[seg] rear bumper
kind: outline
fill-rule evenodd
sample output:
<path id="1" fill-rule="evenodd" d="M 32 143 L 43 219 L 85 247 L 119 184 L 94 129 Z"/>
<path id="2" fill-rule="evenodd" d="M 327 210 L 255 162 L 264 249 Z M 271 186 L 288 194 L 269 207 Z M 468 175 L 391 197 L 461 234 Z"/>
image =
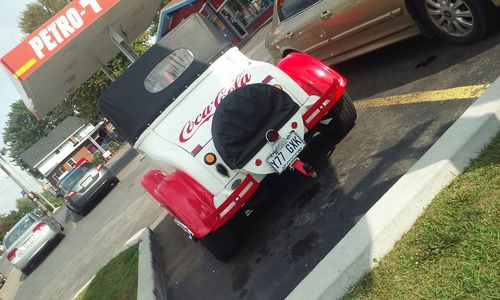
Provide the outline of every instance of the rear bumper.
<path id="1" fill-rule="evenodd" d="M 105 192 L 109 191 L 117 182 L 118 180 L 116 176 L 109 172 L 106 176 L 101 177 L 92 187 L 89 194 L 85 194 L 85 197 L 78 199 L 78 201 L 71 203 L 75 208 L 79 210 L 84 209 L 91 205 L 96 201 L 100 200 Z"/>
<path id="2" fill-rule="evenodd" d="M 206 219 L 206 223 L 211 231 L 216 231 L 232 217 L 251 197 L 259 187 L 261 185 L 250 175 L 246 175 L 245 179 L 241 183 L 225 201 Z"/>
<path id="3" fill-rule="evenodd" d="M 52 230 L 48 230 L 44 235 L 40 237 L 38 241 L 27 250 L 19 259 L 12 262 L 12 263 L 17 269 L 21 270 L 25 268 L 36 258 L 40 255 L 43 254 L 43 250 L 47 247 L 53 242 L 54 242 L 58 234 L 59 233 Z"/>

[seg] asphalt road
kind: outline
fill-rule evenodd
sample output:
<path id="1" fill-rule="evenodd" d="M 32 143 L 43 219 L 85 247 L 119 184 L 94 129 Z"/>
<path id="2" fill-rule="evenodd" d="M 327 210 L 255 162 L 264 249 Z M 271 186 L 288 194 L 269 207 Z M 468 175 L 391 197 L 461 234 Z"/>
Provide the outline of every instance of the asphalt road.
<path id="1" fill-rule="evenodd" d="M 304 159 L 316 166 L 319 176 L 316 180 L 291 173 L 266 178 L 256 200 L 263 200 L 249 218 L 239 218 L 230 223 L 242 240 L 242 248 L 230 262 L 222 263 L 215 260 L 200 244 L 191 241 L 166 217 L 155 230 L 162 247 L 169 299 L 283 299 L 398 178 L 415 162 L 470 104 L 471 99 L 369 107 L 358 110 L 358 121 L 356 127 L 342 142 L 335 144 L 328 138 L 318 138 L 304 155 Z M 138 230 L 153 223 L 163 211 L 144 191 L 137 181 L 153 165 L 145 161 L 141 162 L 129 152 L 114 166 L 122 181 L 87 217 L 75 219 L 63 209 L 57 217 L 66 224 L 66 237 L 30 275 L 19 278 L 19 288 L 15 299 L 70 299 L 118 250 L 127 239 Z M 454 47 L 435 39 L 416 38 L 351 61 L 336 67 L 349 79 L 349 92 L 357 102 L 373 98 L 491 82 L 500 75 L 500 28 L 484 42 L 462 47 Z M 265 59 L 269 58 L 259 39 L 264 34 L 260 33 L 243 48 L 250 56 Z"/>
<path id="2" fill-rule="evenodd" d="M 198 243 L 192 243 L 167 217 L 155 230 L 161 243 L 166 274 L 169 299 L 282 299 L 293 289 L 336 244 L 377 200 L 381 197 L 446 130 L 471 103 L 473 99 L 455 100 L 453 93 L 447 101 L 395 104 L 359 109 L 357 125 L 345 139 L 336 145 L 327 138 L 317 140 L 303 157 L 317 167 L 319 178 L 311 179 L 292 173 L 266 178 L 257 198 L 264 200 L 249 218 L 242 217 L 230 223 L 242 241 L 242 248 L 231 261 L 224 263 L 218 262 Z M 357 103 L 367 99 L 490 83 L 500 76 L 500 27 L 486 40 L 478 44 L 456 47 L 436 39 L 415 38 L 335 67 L 349 79 L 348 91 Z M 246 45 L 243 50 L 253 58 L 269 59 L 258 40 Z"/>
<path id="3" fill-rule="evenodd" d="M 19 272 L 11 272 L 15 278 L 9 278 L 9 280 L 18 280 L 19 288 L 14 299 L 71 299 L 80 288 L 104 265 L 110 260 L 130 237 L 139 230 L 152 224 L 162 213 L 157 204 L 147 195 L 138 182 L 142 176 L 152 165 L 146 161 L 141 162 L 135 151 L 130 150 L 119 160 L 112 164 L 111 168 L 122 181 L 85 217 L 75 216 L 64 208 L 57 212 L 56 218 L 65 224 L 65 237 L 29 276 L 20 275 Z"/>

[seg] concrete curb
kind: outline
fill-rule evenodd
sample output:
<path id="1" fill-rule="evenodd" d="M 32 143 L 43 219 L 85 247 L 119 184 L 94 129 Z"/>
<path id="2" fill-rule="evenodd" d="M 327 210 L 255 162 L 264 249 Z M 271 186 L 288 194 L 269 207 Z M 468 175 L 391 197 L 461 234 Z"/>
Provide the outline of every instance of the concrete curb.
<path id="1" fill-rule="evenodd" d="M 344 296 L 349 289 L 375 266 L 377 261 L 390 251 L 394 245 L 423 212 L 425 208 L 442 188 L 449 184 L 453 178 L 464 170 L 471 159 L 477 157 L 480 151 L 487 145 L 500 129 L 500 78 L 498 78 L 483 95 L 472 104 L 463 114 L 383 197 L 378 201 L 290 294 L 286 299 L 338 299 Z"/>
<path id="2" fill-rule="evenodd" d="M 155 240 L 153 232 L 148 228 L 145 229 L 141 235 L 140 239 L 139 248 L 138 280 L 137 299 L 145 300 L 162 299 L 167 299 L 166 290 L 161 256 L 161 252 L 158 245 Z"/>

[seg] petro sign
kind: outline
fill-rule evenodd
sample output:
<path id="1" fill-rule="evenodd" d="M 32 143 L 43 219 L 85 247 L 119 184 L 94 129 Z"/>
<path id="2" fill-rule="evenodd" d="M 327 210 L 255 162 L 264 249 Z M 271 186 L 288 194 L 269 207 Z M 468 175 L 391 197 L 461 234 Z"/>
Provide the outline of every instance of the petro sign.
<path id="1" fill-rule="evenodd" d="M 120 1 L 118 0 L 80 0 L 78 1 L 73 1 L 30 35 L 22 42 L 8 53 L 1 59 L 6 68 L 12 73 L 15 78 L 22 80 L 28 76 L 55 53 L 102 15 Z"/>

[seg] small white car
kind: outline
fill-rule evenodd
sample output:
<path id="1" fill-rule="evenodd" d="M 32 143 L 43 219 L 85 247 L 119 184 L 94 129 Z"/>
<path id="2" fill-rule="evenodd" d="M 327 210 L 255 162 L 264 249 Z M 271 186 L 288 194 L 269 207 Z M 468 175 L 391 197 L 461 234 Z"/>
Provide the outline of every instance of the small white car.
<path id="1" fill-rule="evenodd" d="M 42 210 L 38 209 L 27 214 L 18 221 L 6 234 L 3 241 L 7 255 L 7 259 L 18 269 L 27 275 L 31 270 L 31 262 L 40 255 L 52 243 L 57 242 L 64 237 L 63 231 L 64 227 L 53 218 L 47 216 Z"/>

